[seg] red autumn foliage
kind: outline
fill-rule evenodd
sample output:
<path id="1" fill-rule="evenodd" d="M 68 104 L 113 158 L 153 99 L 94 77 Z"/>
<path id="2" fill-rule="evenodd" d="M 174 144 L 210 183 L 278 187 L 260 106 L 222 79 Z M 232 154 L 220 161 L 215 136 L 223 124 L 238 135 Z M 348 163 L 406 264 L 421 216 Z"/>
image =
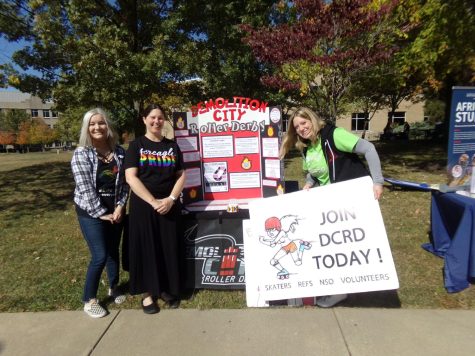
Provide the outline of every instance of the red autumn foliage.
<path id="1" fill-rule="evenodd" d="M 302 60 L 325 67 L 338 67 L 340 72 L 351 73 L 389 58 L 395 49 L 386 38 L 380 25 L 382 21 L 393 9 L 398 1 L 391 1 L 375 10 L 367 9 L 372 0 L 337 0 L 326 4 L 326 1 L 302 0 L 295 0 L 294 4 L 297 14 L 295 22 L 260 28 L 253 28 L 247 24 L 241 27 L 247 34 L 244 40 L 250 47 L 258 60 L 276 66 Z M 292 83 L 278 75 L 264 76 L 262 80 L 265 85 L 278 86 L 283 89 L 294 89 L 298 83 Z M 366 40 L 371 37 L 371 41 Z"/>
<path id="2" fill-rule="evenodd" d="M 0 144 L 5 145 L 12 145 L 14 144 L 16 139 L 16 135 L 15 134 L 10 132 L 0 131 Z"/>

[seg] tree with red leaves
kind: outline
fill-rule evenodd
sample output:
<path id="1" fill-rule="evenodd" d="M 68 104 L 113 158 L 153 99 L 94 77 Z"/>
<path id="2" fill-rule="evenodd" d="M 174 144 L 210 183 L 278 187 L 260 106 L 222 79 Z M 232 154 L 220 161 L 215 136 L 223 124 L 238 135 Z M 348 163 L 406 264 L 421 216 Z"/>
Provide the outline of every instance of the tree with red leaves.
<path id="1" fill-rule="evenodd" d="M 263 83 L 269 86 L 274 86 L 283 90 L 298 89 L 304 100 L 327 120 L 335 121 L 345 110 L 345 106 L 350 100 L 349 96 L 351 84 L 356 77 L 373 66 L 388 59 L 395 51 L 394 40 L 398 35 L 390 21 L 387 20 L 398 1 L 350 0 L 336 0 L 331 2 L 322 0 L 295 0 L 292 5 L 294 13 L 293 20 L 286 23 L 257 28 L 246 25 L 241 27 L 247 32 L 245 41 L 252 49 L 257 59 L 273 67 L 275 72 L 262 78 Z"/>

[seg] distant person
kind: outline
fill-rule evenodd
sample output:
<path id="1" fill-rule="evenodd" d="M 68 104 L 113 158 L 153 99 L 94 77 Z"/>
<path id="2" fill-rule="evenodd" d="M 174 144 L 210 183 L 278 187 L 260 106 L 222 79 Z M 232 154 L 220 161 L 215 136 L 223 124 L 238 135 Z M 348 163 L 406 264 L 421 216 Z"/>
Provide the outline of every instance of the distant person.
<path id="1" fill-rule="evenodd" d="M 298 109 L 292 114 L 289 127 L 282 144 L 280 155 L 281 159 L 295 146 L 303 155 L 303 170 L 308 172 L 306 182 L 303 189 L 309 189 L 315 186 L 320 186 L 370 175 L 358 155 L 364 155 L 368 164 L 373 182 L 374 199 L 379 199 L 383 192 L 383 179 L 379 157 L 373 144 L 327 122 L 310 109 L 304 107 Z M 347 298 L 346 294 L 324 296 L 318 298 L 316 304 L 321 307 L 331 307 Z"/>
<path id="2" fill-rule="evenodd" d="M 71 164 L 76 187 L 74 193 L 74 200 L 80 227 L 91 254 L 91 259 L 88 266 L 83 296 L 84 310 L 90 317 L 99 318 L 104 316 L 108 313 L 98 302 L 97 293 L 102 272 L 106 268 L 109 284 L 108 295 L 113 298 L 115 303 L 119 304 L 125 301 L 125 297 L 118 288 L 119 278 L 119 248 L 123 226 L 122 221 L 128 194 L 128 187 L 125 182 L 123 169 L 124 149 L 117 145 L 117 136 L 107 115 L 102 109 L 96 108 L 84 114 L 78 146 L 74 152 Z"/>
<path id="3" fill-rule="evenodd" d="M 403 130 L 403 138 L 405 139 L 409 139 L 410 130 L 410 126 L 408 122 L 407 121 L 404 123 Z"/>
<path id="4" fill-rule="evenodd" d="M 388 119 L 388 121 L 384 129 L 383 130 L 383 134 L 382 138 L 383 138 L 388 140 L 392 138 L 393 134 L 393 129 L 392 124 L 390 119 Z"/>
<path id="5" fill-rule="evenodd" d="M 130 143 L 125 159 L 126 179 L 132 190 L 129 213 L 129 256 L 130 290 L 132 295 L 142 294 L 141 306 L 144 313 L 150 314 L 159 313 L 159 308 L 156 298 L 160 297 L 172 308 L 178 308 L 180 301 L 180 274 L 179 245 L 177 233 L 177 222 L 180 215 L 179 198 L 185 184 L 185 177 L 182 154 L 177 144 L 164 136 L 162 131 L 166 120 L 165 112 L 159 104 L 151 104 L 144 110 L 142 119 L 146 129 L 145 135 Z"/>

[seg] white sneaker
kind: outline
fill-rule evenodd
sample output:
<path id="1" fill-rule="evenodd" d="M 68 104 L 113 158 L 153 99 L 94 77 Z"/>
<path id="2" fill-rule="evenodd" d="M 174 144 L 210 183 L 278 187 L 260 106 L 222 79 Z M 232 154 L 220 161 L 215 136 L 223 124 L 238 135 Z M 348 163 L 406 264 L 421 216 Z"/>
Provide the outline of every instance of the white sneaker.
<path id="1" fill-rule="evenodd" d="M 115 304 L 121 304 L 126 301 L 126 296 L 120 292 L 120 290 L 116 287 L 112 289 L 110 287 L 108 291 L 108 296 L 111 297 L 115 298 L 114 299 Z"/>
<path id="2" fill-rule="evenodd" d="M 338 294 L 336 295 L 332 295 L 319 297 L 316 301 L 316 305 L 323 308 L 328 308 L 332 307 L 348 298 L 348 294 Z"/>
<path id="3" fill-rule="evenodd" d="M 85 303 L 84 308 L 84 312 L 93 318 L 99 318 L 103 317 L 107 315 L 107 311 L 96 301 L 98 300 L 92 300 L 87 303 Z"/>

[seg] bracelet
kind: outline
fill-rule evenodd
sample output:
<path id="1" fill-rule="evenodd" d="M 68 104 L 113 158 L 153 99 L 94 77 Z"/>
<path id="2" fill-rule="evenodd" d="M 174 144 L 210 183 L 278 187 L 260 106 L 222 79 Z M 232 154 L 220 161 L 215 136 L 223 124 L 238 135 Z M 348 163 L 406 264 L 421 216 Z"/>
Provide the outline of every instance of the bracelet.
<path id="1" fill-rule="evenodd" d="M 175 202 L 177 198 L 171 194 L 170 193 L 169 198 L 170 198 L 174 201 L 172 202 Z"/>

